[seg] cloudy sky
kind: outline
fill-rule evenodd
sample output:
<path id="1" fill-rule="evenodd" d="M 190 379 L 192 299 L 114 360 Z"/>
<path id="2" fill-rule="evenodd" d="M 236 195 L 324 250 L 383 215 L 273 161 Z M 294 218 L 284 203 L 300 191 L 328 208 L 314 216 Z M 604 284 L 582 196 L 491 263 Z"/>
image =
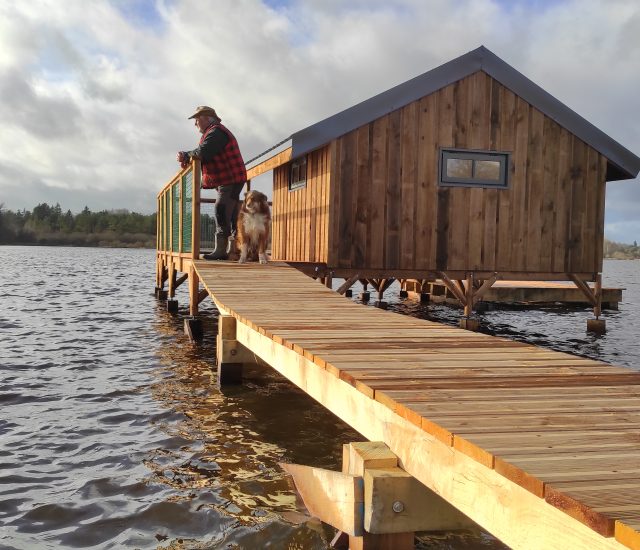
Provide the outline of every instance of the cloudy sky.
<path id="1" fill-rule="evenodd" d="M 148 213 L 155 208 L 155 193 L 176 172 L 175 151 L 194 147 L 199 137 L 187 117 L 196 105 L 211 104 L 237 136 L 246 159 L 252 157 L 296 131 L 478 47 L 482 44 L 633 152 L 640 156 L 640 2 L 634 0 L 51 0 L 0 0 L 0 204 L 15 210 L 46 202 L 79 211 L 86 205 L 93 210 L 123 208 Z M 623 242 L 640 241 L 640 180 L 607 184 L 606 237 Z M 264 178 L 257 186 L 266 190 Z"/>

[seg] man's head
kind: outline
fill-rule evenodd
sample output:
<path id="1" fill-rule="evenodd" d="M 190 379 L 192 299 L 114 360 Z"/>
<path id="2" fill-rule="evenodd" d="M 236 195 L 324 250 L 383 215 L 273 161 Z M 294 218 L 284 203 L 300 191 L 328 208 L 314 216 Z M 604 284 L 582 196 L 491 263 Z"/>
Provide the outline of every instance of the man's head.
<path id="1" fill-rule="evenodd" d="M 213 108 L 206 106 L 198 106 L 195 111 L 194 114 L 187 118 L 194 119 L 196 127 L 197 127 L 200 133 L 204 133 L 205 130 L 214 122 L 219 122 L 222 120 L 218 116 Z"/>

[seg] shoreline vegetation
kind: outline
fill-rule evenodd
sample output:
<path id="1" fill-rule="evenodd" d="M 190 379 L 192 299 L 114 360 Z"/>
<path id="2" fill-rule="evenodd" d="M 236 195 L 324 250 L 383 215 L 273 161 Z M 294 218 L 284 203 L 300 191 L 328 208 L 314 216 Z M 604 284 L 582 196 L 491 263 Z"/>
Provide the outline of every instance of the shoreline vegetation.
<path id="1" fill-rule="evenodd" d="M 156 213 L 145 215 L 122 209 L 93 212 L 86 207 L 77 215 L 68 210 L 64 212 L 59 204 L 52 206 L 42 202 L 31 211 L 25 210 L 11 211 L 0 204 L 0 245 L 34 245 L 143 248 L 156 248 Z M 619 243 L 604 239 L 604 257 L 608 259 L 640 259 L 640 248 L 635 240 L 633 244 Z"/>

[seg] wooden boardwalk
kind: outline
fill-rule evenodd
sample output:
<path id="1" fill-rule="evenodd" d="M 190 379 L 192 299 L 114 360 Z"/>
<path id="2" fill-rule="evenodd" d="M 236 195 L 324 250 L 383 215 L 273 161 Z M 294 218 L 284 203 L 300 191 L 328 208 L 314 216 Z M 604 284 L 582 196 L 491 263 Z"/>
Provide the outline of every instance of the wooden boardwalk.
<path id="1" fill-rule="evenodd" d="M 284 264 L 261 265 L 195 261 L 196 272 L 221 312 L 237 318 L 237 340 L 370 440 L 384 441 L 401 460 L 401 467 L 511 547 L 551 549 L 640 548 L 640 372 L 505 339 L 475 333 L 356 304 Z"/>

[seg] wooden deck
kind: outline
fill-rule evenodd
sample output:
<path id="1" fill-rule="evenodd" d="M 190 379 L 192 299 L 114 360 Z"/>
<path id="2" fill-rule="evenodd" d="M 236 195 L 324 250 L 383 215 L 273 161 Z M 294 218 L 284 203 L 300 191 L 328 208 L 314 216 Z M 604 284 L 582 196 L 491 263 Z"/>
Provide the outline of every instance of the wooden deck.
<path id="1" fill-rule="evenodd" d="M 501 280 L 495 282 L 492 286 L 482 297 L 483 302 L 506 304 L 515 304 L 531 306 L 553 303 L 590 305 L 586 296 L 574 283 L 567 281 L 515 281 Z M 447 289 L 445 284 L 440 280 L 430 281 L 421 286 L 416 280 L 408 280 L 405 284 L 405 289 L 410 292 L 417 293 L 421 290 L 430 294 L 432 301 L 439 302 L 444 301 L 453 305 L 459 305 L 457 298 Z M 622 288 L 602 287 L 602 308 L 618 310 L 618 304 L 622 301 Z"/>
<path id="2" fill-rule="evenodd" d="M 196 272 L 221 312 L 237 318 L 237 340 L 371 441 L 384 441 L 399 458 L 404 469 L 512 548 L 611 549 L 640 548 L 640 372 L 505 339 L 484 335 L 359 305 L 341 296 L 284 264 L 257 265 L 194 261 Z"/>

